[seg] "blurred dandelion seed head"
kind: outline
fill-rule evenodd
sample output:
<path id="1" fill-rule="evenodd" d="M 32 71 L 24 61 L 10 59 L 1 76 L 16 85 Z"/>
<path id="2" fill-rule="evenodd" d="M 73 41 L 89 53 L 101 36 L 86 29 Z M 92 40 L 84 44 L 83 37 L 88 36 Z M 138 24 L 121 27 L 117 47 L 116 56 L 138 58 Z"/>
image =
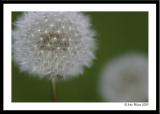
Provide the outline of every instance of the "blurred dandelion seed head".
<path id="1" fill-rule="evenodd" d="M 55 79 L 59 77 L 64 79 L 75 76 L 79 74 L 83 73 L 84 67 L 91 67 L 92 61 L 95 57 L 94 52 L 96 48 L 95 41 L 94 36 L 95 38 L 95 34 L 91 27 L 89 17 L 79 12 L 25 12 L 23 16 L 18 19 L 16 23 L 16 29 L 12 32 L 13 40 L 12 49 L 13 47 L 13 56 L 14 60 L 20 67 L 21 71 L 28 71 L 29 73 L 38 74 L 34 76 L 38 76 L 42 78 L 46 77 L 50 79 Z"/>
<path id="2" fill-rule="evenodd" d="M 118 58 L 113 60 L 109 63 L 106 66 L 103 70 L 102 75 L 100 82 L 100 90 L 101 94 L 104 99 L 104 100 L 114 102 L 141 102 L 148 101 L 148 61 L 146 56 L 142 54 L 130 53 L 128 54 L 126 54 Z"/>

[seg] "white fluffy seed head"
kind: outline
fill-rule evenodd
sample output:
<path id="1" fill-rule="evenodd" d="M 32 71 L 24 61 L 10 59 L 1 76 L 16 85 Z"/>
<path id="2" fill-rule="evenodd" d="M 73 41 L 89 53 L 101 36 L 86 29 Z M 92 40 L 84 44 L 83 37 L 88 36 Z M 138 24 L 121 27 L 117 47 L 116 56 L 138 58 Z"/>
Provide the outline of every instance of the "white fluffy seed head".
<path id="1" fill-rule="evenodd" d="M 77 75 L 83 73 L 84 67 L 90 67 L 93 59 L 95 58 L 94 54 L 95 48 L 95 38 L 94 40 L 95 34 L 93 30 L 92 31 L 89 17 L 79 12 L 26 12 L 23 16 L 18 19 L 16 23 L 16 28 L 13 32 L 13 45 L 12 43 L 14 61 L 19 65 L 22 71 L 28 71 L 29 73 L 38 74 L 33 76 L 38 76 L 42 78 L 46 77 L 50 79 L 56 79 L 61 78 L 66 79 Z"/>
<path id="2" fill-rule="evenodd" d="M 148 101 L 148 65 L 147 58 L 145 55 L 137 54 L 130 53 L 115 59 L 106 65 L 107 66 L 103 69 L 102 76 L 100 82 L 100 92 L 104 100 L 112 102 L 141 102 Z"/>

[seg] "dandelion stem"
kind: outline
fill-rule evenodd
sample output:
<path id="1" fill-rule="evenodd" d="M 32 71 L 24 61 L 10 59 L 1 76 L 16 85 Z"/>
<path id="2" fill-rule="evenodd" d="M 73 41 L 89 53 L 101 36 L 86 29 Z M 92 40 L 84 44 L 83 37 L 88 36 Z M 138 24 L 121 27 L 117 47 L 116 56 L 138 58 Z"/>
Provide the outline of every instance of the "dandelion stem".
<path id="1" fill-rule="evenodd" d="M 56 80 L 53 79 L 52 82 L 52 91 L 53 101 L 56 102 L 57 101 L 56 90 Z"/>

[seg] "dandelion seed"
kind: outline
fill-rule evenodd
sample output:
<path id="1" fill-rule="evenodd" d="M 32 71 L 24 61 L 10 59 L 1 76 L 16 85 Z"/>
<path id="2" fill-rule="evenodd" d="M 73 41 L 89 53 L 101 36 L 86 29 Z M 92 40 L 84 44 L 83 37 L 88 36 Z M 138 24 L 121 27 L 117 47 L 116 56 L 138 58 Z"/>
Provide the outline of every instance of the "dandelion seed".
<path id="1" fill-rule="evenodd" d="M 43 39 L 43 37 L 40 37 L 41 42 Z"/>
<path id="2" fill-rule="evenodd" d="M 65 38 L 63 38 L 62 41 L 65 41 Z"/>
<path id="3" fill-rule="evenodd" d="M 53 26 L 54 28 L 54 24 L 53 24 L 48 25 L 52 28 Z"/>
<path id="4" fill-rule="evenodd" d="M 48 32 L 46 29 L 45 31 L 46 35 Z"/>
<path id="5" fill-rule="evenodd" d="M 48 19 L 45 19 L 45 22 L 48 22 Z"/>
<path id="6" fill-rule="evenodd" d="M 53 38 L 55 42 L 57 39 L 56 37 Z"/>
<path id="7" fill-rule="evenodd" d="M 57 50 L 60 50 L 60 47 L 57 47 Z"/>
<path id="8" fill-rule="evenodd" d="M 62 29 L 65 29 L 65 26 L 62 26 Z"/>
<path id="9" fill-rule="evenodd" d="M 37 32 L 41 32 L 40 28 L 39 30 L 38 28 Z"/>
<path id="10" fill-rule="evenodd" d="M 47 46 L 50 47 L 51 46 L 48 42 Z"/>
<path id="11" fill-rule="evenodd" d="M 58 35 L 60 32 L 60 30 L 57 30 Z"/>

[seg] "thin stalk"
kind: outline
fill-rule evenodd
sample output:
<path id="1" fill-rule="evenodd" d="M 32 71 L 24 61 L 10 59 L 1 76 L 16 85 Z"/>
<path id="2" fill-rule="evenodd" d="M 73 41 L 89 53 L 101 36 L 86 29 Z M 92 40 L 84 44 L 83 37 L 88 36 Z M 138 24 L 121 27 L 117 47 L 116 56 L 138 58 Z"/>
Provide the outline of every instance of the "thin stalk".
<path id="1" fill-rule="evenodd" d="M 52 80 L 52 92 L 53 102 L 56 102 L 57 101 L 56 90 L 56 80 Z"/>

